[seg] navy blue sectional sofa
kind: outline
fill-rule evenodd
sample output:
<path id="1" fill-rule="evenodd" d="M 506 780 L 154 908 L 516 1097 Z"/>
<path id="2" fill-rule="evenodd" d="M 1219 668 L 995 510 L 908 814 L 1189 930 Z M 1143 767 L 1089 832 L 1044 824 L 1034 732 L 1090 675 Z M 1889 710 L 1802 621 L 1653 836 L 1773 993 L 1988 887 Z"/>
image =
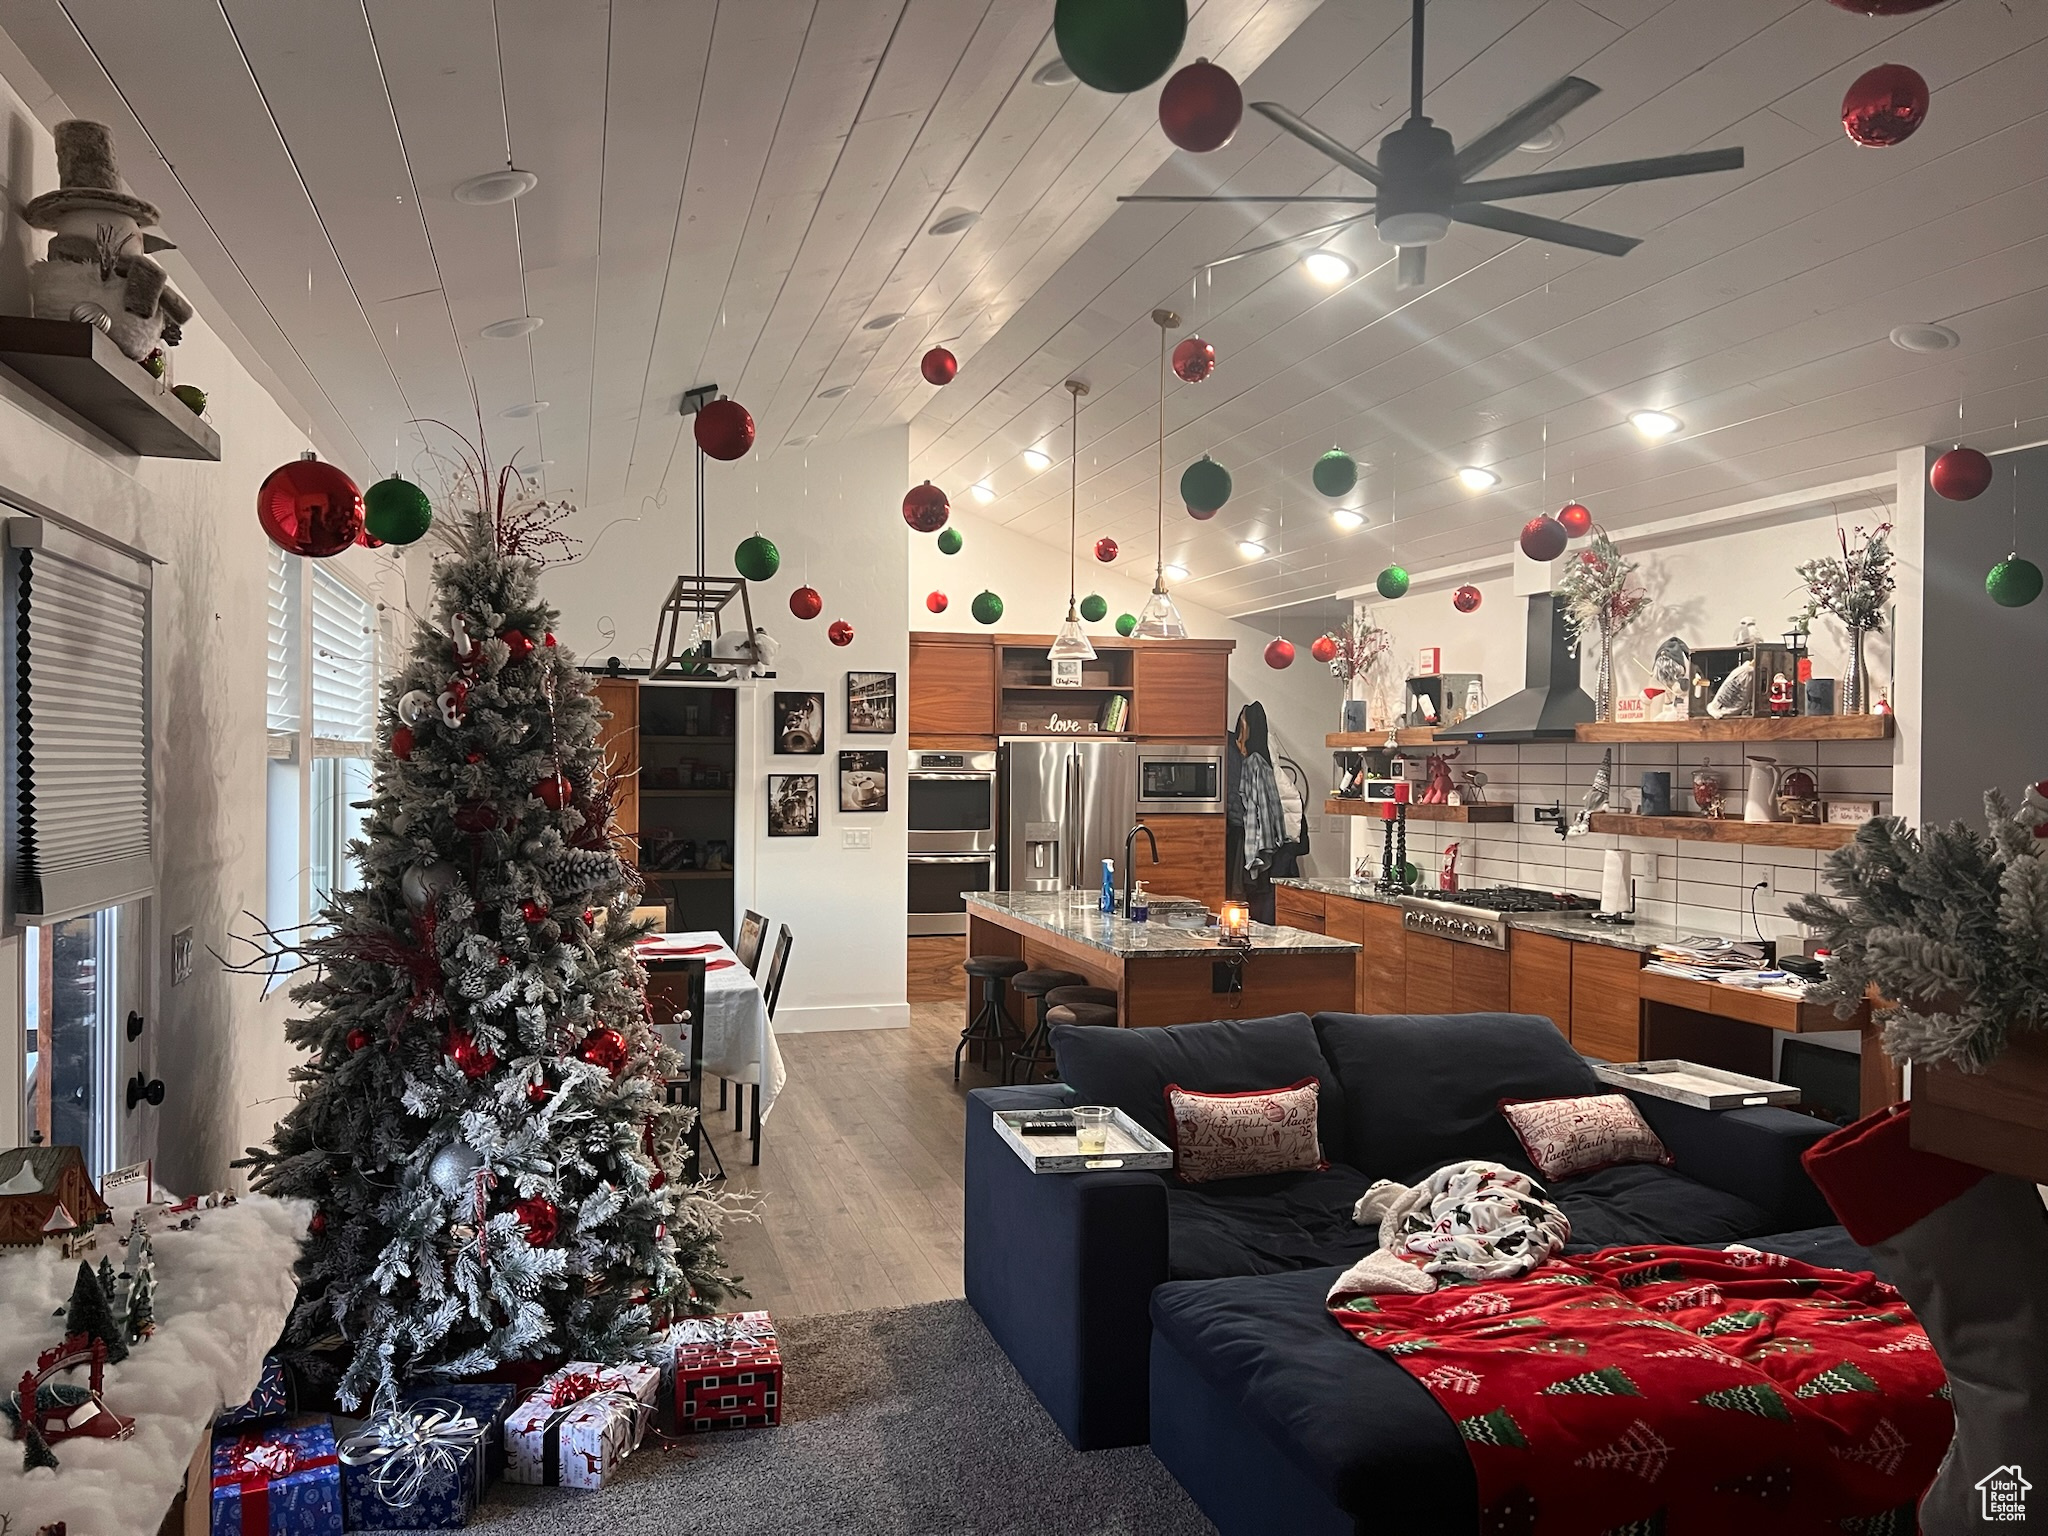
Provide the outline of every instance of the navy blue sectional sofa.
<path id="1" fill-rule="evenodd" d="M 1405 1371 L 1344 1335 L 1320 1304 L 1339 1271 L 1376 1245 L 1376 1229 L 1352 1224 L 1351 1206 L 1376 1178 L 1415 1182 L 1449 1161 L 1482 1157 L 1533 1172 L 1497 1107 L 1500 1101 L 1604 1092 L 1589 1066 L 1546 1019 L 1519 1015 L 1387 1016 L 1296 1015 L 1146 1029 L 1056 1028 L 1060 1084 L 973 1092 L 966 1128 L 965 1280 L 968 1299 L 1069 1440 L 1082 1450 L 1147 1441 L 1225 1532 L 1456 1528 L 1457 1489 L 1473 1502 L 1470 1467 L 1448 1417 Z M 1633 1242 L 1754 1243 L 1820 1262 L 1867 1269 L 1870 1261 L 1837 1227 L 1798 1159 L 1829 1127 L 1787 1110 L 1755 1108 L 1709 1113 L 1638 1094 L 1634 1099 L 1675 1158 L 1672 1166 L 1631 1165 L 1555 1182 L 1549 1192 L 1573 1220 L 1573 1251 Z M 992 1129 L 993 1111 L 1112 1103 L 1165 1139 L 1165 1084 L 1221 1093 L 1281 1086 L 1316 1076 L 1327 1169 L 1188 1187 L 1150 1171 L 1034 1176 Z"/>

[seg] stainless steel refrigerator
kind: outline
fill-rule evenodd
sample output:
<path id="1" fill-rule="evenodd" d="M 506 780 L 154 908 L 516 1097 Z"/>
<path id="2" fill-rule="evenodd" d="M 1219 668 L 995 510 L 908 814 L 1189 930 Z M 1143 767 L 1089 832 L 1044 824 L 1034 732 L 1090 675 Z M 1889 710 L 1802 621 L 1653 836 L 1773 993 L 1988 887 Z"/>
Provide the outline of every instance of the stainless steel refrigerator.
<path id="1" fill-rule="evenodd" d="M 1002 799 L 1002 889 L 1013 891 L 1099 890 L 1102 858 L 1116 860 L 1119 886 L 1123 878 L 1124 838 L 1137 816 L 1138 748 L 1131 742 L 1030 738 L 1005 738 L 1001 744 L 1000 780 Z"/>

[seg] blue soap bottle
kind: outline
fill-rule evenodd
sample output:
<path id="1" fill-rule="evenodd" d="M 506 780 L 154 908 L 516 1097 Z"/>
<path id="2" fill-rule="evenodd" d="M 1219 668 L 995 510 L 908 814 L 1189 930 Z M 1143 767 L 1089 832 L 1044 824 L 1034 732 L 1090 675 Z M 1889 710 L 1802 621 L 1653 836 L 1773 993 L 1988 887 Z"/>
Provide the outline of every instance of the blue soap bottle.
<path id="1" fill-rule="evenodd" d="M 1099 906 L 1101 913 L 1113 915 L 1116 909 L 1116 897 L 1114 864 L 1112 859 L 1104 858 L 1102 862 L 1101 887 Z"/>

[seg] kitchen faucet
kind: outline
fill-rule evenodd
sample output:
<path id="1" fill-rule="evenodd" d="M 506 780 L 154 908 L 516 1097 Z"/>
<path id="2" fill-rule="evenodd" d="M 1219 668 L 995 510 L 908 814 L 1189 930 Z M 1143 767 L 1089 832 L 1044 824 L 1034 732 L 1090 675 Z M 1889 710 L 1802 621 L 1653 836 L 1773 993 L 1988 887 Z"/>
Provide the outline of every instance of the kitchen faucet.
<path id="1" fill-rule="evenodd" d="M 1135 874 L 1134 847 L 1136 836 L 1142 832 L 1147 837 L 1152 856 L 1152 861 L 1156 866 L 1160 861 L 1155 835 L 1150 827 L 1142 823 L 1137 823 L 1130 828 L 1126 836 L 1125 881 L 1122 903 L 1122 916 L 1129 920 L 1132 912 L 1132 899 Z"/>

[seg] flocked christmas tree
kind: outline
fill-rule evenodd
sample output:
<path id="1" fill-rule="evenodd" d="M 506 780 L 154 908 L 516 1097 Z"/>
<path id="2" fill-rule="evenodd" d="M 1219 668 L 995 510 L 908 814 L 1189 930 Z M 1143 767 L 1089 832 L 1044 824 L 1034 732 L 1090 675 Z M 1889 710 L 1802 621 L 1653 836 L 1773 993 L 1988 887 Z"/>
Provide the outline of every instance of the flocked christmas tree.
<path id="1" fill-rule="evenodd" d="M 351 1407 L 408 1378 L 480 1374 L 510 1360 L 557 1357 L 613 1362 L 633 1354 L 665 1314 L 707 1310 L 735 1289 L 720 1265 L 718 1199 L 666 1179 L 688 1112 L 665 1105 L 663 1083 L 681 1064 L 651 1028 L 630 920 L 636 892 L 612 842 L 613 785 L 597 740 L 600 715 L 591 688 L 553 636 L 536 577 L 566 509 L 472 459 L 464 476 L 467 507 L 439 521 L 454 550 L 435 565 L 434 610 L 380 701 L 378 757 L 363 839 L 352 845 L 361 885 L 330 898 L 320 935 L 294 948 L 316 970 L 292 992 L 306 1012 L 288 1031 L 309 1059 L 295 1071 L 301 1095 L 265 1148 L 250 1149 L 257 1190 L 316 1202 L 286 1343 L 303 1351 L 343 1344 L 338 1398 Z"/>
<path id="2" fill-rule="evenodd" d="M 102 1283 L 89 1262 L 81 1260 L 73 1291 L 66 1308 L 66 1335 L 84 1334 L 104 1342 L 107 1350 L 106 1358 L 109 1363 L 120 1362 L 128 1355 L 124 1333 Z"/>

